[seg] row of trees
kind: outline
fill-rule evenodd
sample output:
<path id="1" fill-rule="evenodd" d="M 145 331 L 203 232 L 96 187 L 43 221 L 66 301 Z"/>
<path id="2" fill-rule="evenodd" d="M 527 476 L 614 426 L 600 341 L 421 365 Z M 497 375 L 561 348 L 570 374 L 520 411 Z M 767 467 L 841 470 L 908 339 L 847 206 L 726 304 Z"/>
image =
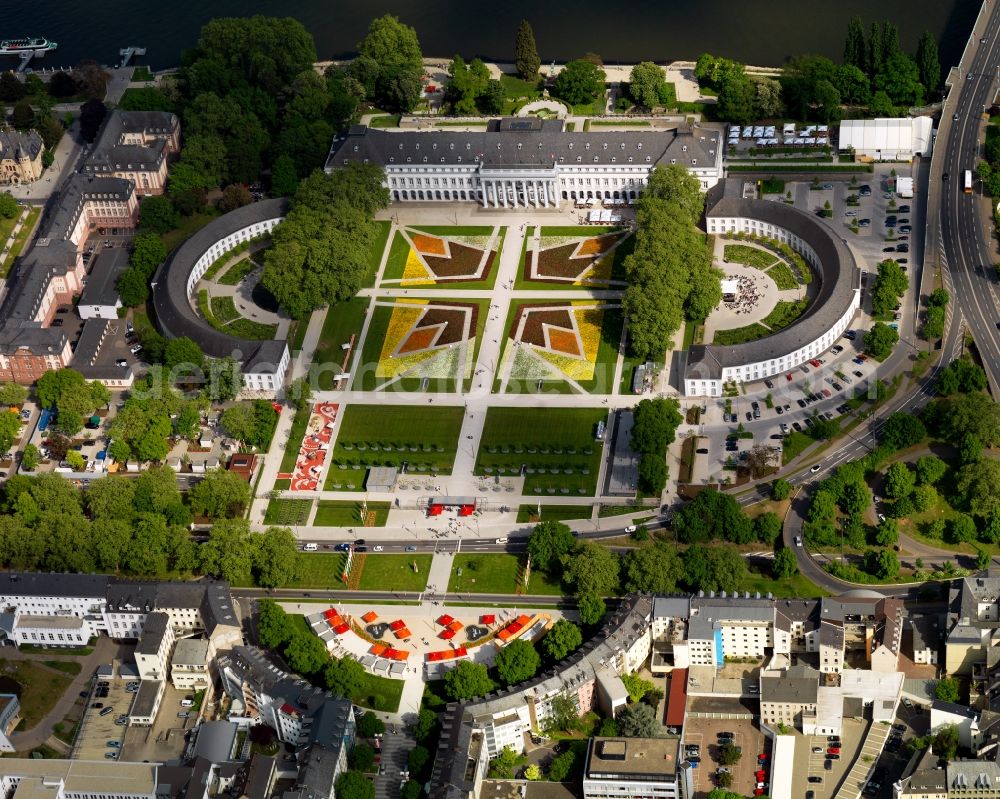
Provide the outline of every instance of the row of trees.
<path id="1" fill-rule="evenodd" d="M 288 528 L 272 528 L 261 534 L 252 533 L 245 519 L 219 519 L 202 546 L 191 539 L 188 527 L 195 513 L 227 511 L 237 492 L 229 478 L 211 474 L 192 491 L 187 505 L 177 486 L 176 475 L 168 468 L 149 469 L 134 479 L 109 476 L 93 481 L 84 493 L 59 475 L 13 476 L 5 483 L 0 514 L 0 564 L 12 569 L 86 573 L 96 571 L 154 577 L 171 573 L 208 575 L 242 583 L 256 583 L 270 588 L 286 584 L 296 576 L 296 540 Z"/>
<path id="2" fill-rule="evenodd" d="M 934 290 L 928 299 L 926 309 L 920 331 L 920 337 L 929 341 L 939 339 L 943 336 L 946 313 L 946 306 L 950 299 L 948 292 L 942 288 Z"/>
<path id="3" fill-rule="evenodd" d="M 623 296 L 623 307 L 629 323 L 629 345 L 633 354 L 642 358 L 660 356 L 684 320 L 703 320 L 721 300 L 721 271 L 712 266 L 711 253 L 704 236 L 695 227 L 703 211 L 704 199 L 698 180 L 679 165 L 659 166 L 650 174 L 646 191 L 636 203 L 637 234 L 634 252 L 624 262 L 629 284 Z"/>
<path id="4" fill-rule="evenodd" d="M 877 266 L 877 271 L 872 290 L 872 307 L 873 313 L 876 317 L 889 315 L 893 312 L 909 286 L 909 281 L 906 273 L 898 262 L 891 259 L 887 259 L 880 262 Z"/>
<path id="5" fill-rule="evenodd" d="M 941 72 L 936 41 L 926 31 L 920 39 L 913 57 L 901 50 L 897 28 L 890 22 L 873 22 L 867 38 L 861 18 L 854 16 L 849 25 L 843 61 L 840 65 L 823 56 L 803 55 L 790 59 L 784 67 L 779 80 L 747 75 L 743 64 L 706 53 L 698 57 L 695 74 L 701 85 L 718 94 L 717 115 L 722 120 L 743 124 L 759 119 L 788 117 L 830 123 L 840 118 L 846 107 L 874 116 L 893 116 L 902 108 L 918 105 L 940 85 Z"/>
<path id="6" fill-rule="evenodd" d="M 667 478 L 667 469 L 665 459 L 667 447 L 674 442 L 677 428 L 683 420 L 677 399 L 644 399 L 639 402 L 634 410 L 634 417 L 630 445 L 634 451 L 641 454 L 638 470 L 639 490 L 646 495 L 657 496 L 663 491 Z"/>

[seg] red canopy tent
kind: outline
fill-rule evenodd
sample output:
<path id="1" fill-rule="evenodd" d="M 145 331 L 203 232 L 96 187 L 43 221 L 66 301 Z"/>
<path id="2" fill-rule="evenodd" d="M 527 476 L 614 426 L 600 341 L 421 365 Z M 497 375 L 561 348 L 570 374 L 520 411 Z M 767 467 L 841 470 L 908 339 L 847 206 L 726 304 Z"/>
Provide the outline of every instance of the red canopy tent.
<path id="1" fill-rule="evenodd" d="M 454 620 L 450 615 L 444 614 L 435 621 L 442 626 L 447 626 L 451 624 Z"/>
<path id="2" fill-rule="evenodd" d="M 450 640 L 455 636 L 455 632 L 449 629 L 446 629 L 439 634 L 439 637 L 445 640 Z"/>
<path id="3" fill-rule="evenodd" d="M 446 626 L 451 630 L 456 633 L 460 631 L 463 627 L 463 623 L 457 620 L 455 620 Z"/>
<path id="4" fill-rule="evenodd" d="M 338 635 L 343 634 L 349 631 L 351 627 L 346 623 L 342 623 L 333 628 L 334 632 L 338 634 Z"/>
<path id="5" fill-rule="evenodd" d="M 491 624 L 495 623 L 495 614 L 486 614 L 481 616 L 480 621 L 483 624 Z"/>
<path id="6" fill-rule="evenodd" d="M 402 619 L 398 619 L 390 623 L 390 629 L 393 631 L 397 631 L 405 627 L 405 623 Z"/>
<path id="7" fill-rule="evenodd" d="M 466 647 L 459 647 L 454 650 L 454 657 L 465 657 L 468 653 Z"/>
<path id="8" fill-rule="evenodd" d="M 369 611 L 362 616 L 362 619 L 367 623 L 374 622 L 378 618 L 378 614 L 373 611 Z"/>
<path id="9" fill-rule="evenodd" d="M 443 505 L 430 505 L 427 512 L 429 516 L 433 517 L 441 515 L 444 509 Z"/>
<path id="10" fill-rule="evenodd" d="M 474 513 L 475 509 L 475 504 L 465 504 L 460 507 L 458 515 L 462 517 L 470 516 Z"/>

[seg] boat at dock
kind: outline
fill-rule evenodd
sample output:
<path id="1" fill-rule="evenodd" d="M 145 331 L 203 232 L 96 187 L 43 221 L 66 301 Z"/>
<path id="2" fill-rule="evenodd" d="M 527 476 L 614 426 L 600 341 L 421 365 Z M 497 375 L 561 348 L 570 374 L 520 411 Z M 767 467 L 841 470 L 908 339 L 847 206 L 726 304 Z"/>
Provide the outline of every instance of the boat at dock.
<path id="1" fill-rule="evenodd" d="M 0 41 L 0 55 L 24 55 L 28 53 L 39 55 L 58 47 L 57 43 L 48 40 L 44 38 L 20 38 L 18 39 L 9 39 Z"/>

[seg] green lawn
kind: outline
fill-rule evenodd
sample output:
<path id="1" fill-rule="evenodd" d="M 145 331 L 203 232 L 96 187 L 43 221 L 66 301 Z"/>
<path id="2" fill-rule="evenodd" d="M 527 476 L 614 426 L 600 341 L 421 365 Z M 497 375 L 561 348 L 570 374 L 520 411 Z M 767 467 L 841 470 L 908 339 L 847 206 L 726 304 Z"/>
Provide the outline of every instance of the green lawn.
<path id="1" fill-rule="evenodd" d="M 539 80 L 529 81 L 524 80 L 517 76 L 506 74 L 502 74 L 500 78 L 501 85 L 503 86 L 506 97 L 510 100 L 518 100 L 522 99 L 533 100 L 541 96 L 538 88 Z"/>
<path id="2" fill-rule="evenodd" d="M 355 501 L 320 500 L 312 526 L 323 527 L 340 527 L 363 526 L 362 512 L 365 505 L 361 500 Z M 389 502 L 368 502 L 366 508 L 372 523 L 366 526 L 382 527 L 386 525 L 390 504 Z"/>
<path id="3" fill-rule="evenodd" d="M 799 286 L 799 282 L 790 268 L 787 264 L 780 260 L 767 270 L 767 274 L 774 282 L 780 290 L 785 290 L 794 289 Z"/>
<path id="4" fill-rule="evenodd" d="M 211 310 L 213 315 L 219 326 L 223 326 L 240 317 L 240 315 L 235 306 L 234 299 L 230 296 L 211 297 Z"/>
<path id="5" fill-rule="evenodd" d="M 550 521 L 577 520 L 591 518 L 593 509 L 591 505 L 543 505 L 541 507 L 541 521 Z M 523 504 L 519 507 L 516 522 L 521 523 L 538 522 L 538 505 L 532 504 Z"/>
<path id="6" fill-rule="evenodd" d="M 393 237 L 389 254 L 383 274 L 383 280 L 399 280 L 403 278 L 406 263 L 411 247 L 401 232 L 397 231 Z"/>
<path id="7" fill-rule="evenodd" d="M 358 590 L 375 590 L 405 592 L 420 592 L 426 587 L 428 573 L 433 556 L 429 554 L 415 554 L 399 555 L 366 553 L 364 560 L 364 566 Z M 342 553 L 300 553 L 296 555 L 299 578 L 287 586 L 294 588 L 310 588 L 334 590 L 341 590 L 345 588 L 341 577 L 347 556 Z"/>
<path id="8" fill-rule="evenodd" d="M 27 243 L 28 239 L 41 212 L 41 208 L 32 206 L 29 211 L 24 223 L 13 244 L 7 259 L 0 267 L 0 277 L 6 277 L 14 263 L 15 259 L 22 253 Z M 10 220 L 11 225 L 6 234 L 0 241 L 0 245 L 6 242 L 6 237 L 10 235 L 15 220 Z"/>
<path id="9" fill-rule="evenodd" d="M 770 335 L 771 331 L 759 323 L 754 323 L 743 327 L 715 331 L 712 343 L 716 345 L 730 346 L 756 340 Z"/>
<path id="10" fill-rule="evenodd" d="M 290 429 L 288 442 L 284 449 L 279 471 L 283 473 L 291 472 L 294 468 L 298 456 L 299 450 L 309 419 L 311 411 L 308 407 L 302 410 L 296 410 L 292 425 Z"/>
<path id="11" fill-rule="evenodd" d="M 612 119 L 602 120 L 590 120 L 591 127 L 620 127 L 625 128 L 650 127 L 652 123 L 648 120 L 632 120 L 628 119 L 616 120 Z"/>
<path id="12" fill-rule="evenodd" d="M 325 490 L 348 491 L 354 491 L 363 492 L 368 469 L 361 466 L 348 468 L 345 464 L 335 464 L 330 467 L 324 487 Z M 340 468 L 341 465 L 346 468 Z"/>
<path id="13" fill-rule="evenodd" d="M 413 229 L 430 235 L 446 237 L 451 236 L 488 236 L 492 235 L 494 228 L 491 226 L 413 226 Z"/>
<path id="14" fill-rule="evenodd" d="M 621 231 L 623 228 L 619 226 L 545 226 L 541 228 L 540 235 L 541 238 L 550 237 L 594 237 L 614 232 Z"/>
<path id="15" fill-rule="evenodd" d="M 72 679 L 68 674 L 47 668 L 42 664 L 30 661 L 8 661 L 0 658 L 0 672 L 19 683 L 21 687 L 19 698 L 21 709 L 21 716 L 24 721 L 24 729 L 30 730 L 44 718 L 52 709 L 68 688 Z"/>
<path id="16" fill-rule="evenodd" d="M 801 316 L 805 311 L 809 303 L 807 299 L 792 301 L 779 301 L 771 312 L 762 320 L 763 324 L 775 331 L 789 326 Z"/>
<path id="17" fill-rule="evenodd" d="M 522 567 L 521 558 L 517 555 L 503 553 L 475 554 L 462 553 L 454 556 L 452 571 L 448 586 L 448 593 L 516 593 L 516 582 Z M 562 587 L 557 583 L 552 582 L 539 571 L 532 571 L 526 593 L 533 595 L 557 595 L 562 593 Z M 459 569 L 463 570 L 461 576 L 457 575 Z"/>
<path id="18" fill-rule="evenodd" d="M 740 587 L 742 591 L 760 592 L 763 597 L 769 592 L 778 598 L 815 598 L 829 596 L 828 592 L 812 583 L 809 579 L 798 573 L 788 578 L 775 578 L 768 574 L 762 574 L 751 569 L 748 577 Z"/>
<path id="19" fill-rule="evenodd" d="M 524 492 L 528 494 L 576 494 L 582 496 L 594 496 L 603 444 L 594 440 L 597 422 L 607 418 L 607 410 L 594 408 L 509 408 L 494 406 L 488 409 L 475 469 L 476 475 L 518 475 L 523 464 L 527 465 Z"/>
<path id="20" fill-rule="evenodd" d="M 464 412 L 462 407 L 360 405 L 351 403 L 344 412 L 336 444 L 332 454 L 333 463 L 372 465 L 401 465 L 404 460 L 411 463 L 411 471 L 426 472 L 435 468 L 444 473 L 450 473 L 456 450 Z M 334 466 L 330 472 L 331 476 L 337 473 Z"/>
<path id="21" fill-rule="evenodd" d="M 82 668 L 80 662 L 53 660 L 47 660 L 42 663 L 47 667 L 73 676 L 78 675 Z"/>
<path id="22" fill-rule="evenodd" d="M 137 82 L 150 81 L 154 80 L 154 76 L 146 66 L 139 66 L 134 69 L 131 78 L 131 82 Z"/>
<path id="23" fill-rule="evenodd" d="M 253 340 L 271 340 L 275 338 L 277 331 L 277 325 L 264 324 L 241 316 L 241 317 L 231 322 L 225 326 L 224 332 L 237 337 Z"/>
<path id="24" fill-rule="evenodd" d="M 256 268 L 256 264 L 247 256 L 230 267 L 217 281 L 222 284 L 234 286 L 241 282 L 251 272 Z"/>
<path id="25" fill-rule="evenodd" d="M 394 713 L 398 710 L 405 681 L 383 677 L 365 672 L 358 688 L 349 698 L 356 704 L 364 707 L 383 712 Z"/>
<path id="26" fill-rule="evenodd" d="M 342 345 L 349 342 L 351 335 L 360 335 L 368 309 L 368 299 L 361 297 L 355 297 L 349 300 L 339 303 L 328 308 L 321 333 L 310 368 L 320 390 L 331 390 L 336 375 L 340 372 L 345 353 L 342 349 Z M 359 343 L 356 339 L 355 346 Z"/>
<path id="27" fill-rule="evenodd" d="M 400 115 L 382 115 L 380 116 L 376 116 L 370 119 L 369 126 L 373 128 L 391 128 L 398 127 L 400 119 Z"/>
<path id="28" fill-rule="evenodd" d="M 377 229 L 376 239 L 369 256 L 368 270 L 362 282 L 362 287 L 366 289 L 375 285 L 378 272 L 381 261 L 391 229 L 391 223 L 386 220 L 379 220 L 373 222 Z"/>
<path id="29" fill-rule="evenodd" d="M 739 244 L 733 244 L 724 246 L 724 258 L 728 261 L 742 264 L 762 270 L 767 268 L 778 260 L 774 254 L 757 248 Z"/>
<path id="30" fill-rule="evenodd" d="M 783 446 L 783 464 L 787 464 L 795 458 L 807 447 L 814 442 L 813 438 L 802 432 L 796 431 L 792 431 L 784 437 Z"/>
<path id="31" fill-rule="evenodd" d="M 313 500 L 274 499 L 269 501 L 266 511 L 264 520 L 265 524 L 269 524 L 285 526 L 301 526 L 307 523 Z"/>

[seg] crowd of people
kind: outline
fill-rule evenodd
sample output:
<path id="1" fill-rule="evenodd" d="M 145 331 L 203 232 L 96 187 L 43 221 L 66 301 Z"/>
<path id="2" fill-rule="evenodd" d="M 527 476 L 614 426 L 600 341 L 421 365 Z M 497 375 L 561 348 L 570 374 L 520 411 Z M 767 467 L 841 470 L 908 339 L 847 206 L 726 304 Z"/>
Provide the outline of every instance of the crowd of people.
<path id="1" fill-rule="evenodd" d="M 737 284 L 737 290 L 731 301 L 724 301 L 724 306 L 729 310 L 737 314 L 748 314 L 755 308 L 763 293 L 762 288 L 757 282 L 756 277 L 745 275 L 739 276 L 727 275 L 726 280 L 735 280 Z"/>

